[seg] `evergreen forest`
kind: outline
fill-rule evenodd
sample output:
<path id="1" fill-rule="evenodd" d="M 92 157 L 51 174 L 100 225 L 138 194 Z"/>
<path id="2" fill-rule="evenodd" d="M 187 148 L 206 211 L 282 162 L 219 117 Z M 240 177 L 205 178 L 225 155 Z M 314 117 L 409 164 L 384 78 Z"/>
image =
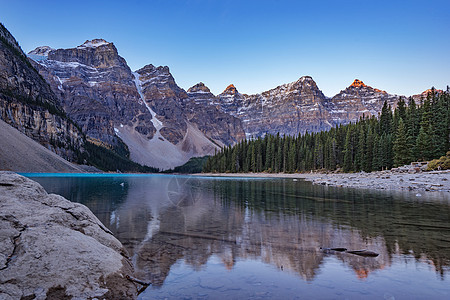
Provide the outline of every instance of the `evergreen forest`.
<path id="1" fill-rule="evenodd" d="M 207 160 L 202 172 L 230 172 L 235 173 L 244 172 L 284 172 L 289 173 L 315 170 L 330 171 L 339 170 L 345 172 L 368 172 L 389 169 L 416 161 L 427 161 L 444 156 L 449 149 L 450 103 L 450 91 L 448 86 L 446 91 L 438 92 L 433 88 L 426 98 L 420 100 L 418 104 L 411 96 L 406 102 L 403 97 L 397 102 L 397 106 L 394 110 L 385 102 L 381 112 L 377 117 L 373 116 L 369 117 L 362 116 L 358 122 L 338 126 L 329 130 L 316 133 L 307 133 L 296 136 L 267 135 L 249 140 L 244 140 L 233 146 L 225 147 Z"/>

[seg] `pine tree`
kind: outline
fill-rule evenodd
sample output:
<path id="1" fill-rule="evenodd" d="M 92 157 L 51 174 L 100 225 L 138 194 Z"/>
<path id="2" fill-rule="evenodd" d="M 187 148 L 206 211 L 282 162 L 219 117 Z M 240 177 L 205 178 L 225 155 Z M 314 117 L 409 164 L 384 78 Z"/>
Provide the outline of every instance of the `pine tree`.
<path id="1" fill-rule="evenodd" d="M 449 140 L 449 123 L 448 125 L 449 120 L 447 117 L 448 113 L 445 101 L 445 96 L 441 95 L 435 105 L 433 116 L 434 116 L 433 121 L 433 138 L 432 136 L 434 148 L 433 154 L 433 158 L 438 158 L 445 155 L 448 150 L 449 150 L 448 146 Z"/>
<path id="2" fill-rule="evenodd" d="M 369 125 L 367 129 L 366 140 L 366 153 L 364 157 L 363 169 L 366 173 L 372 171 L 373 154 L 374 142 L 374 134 L 372 130 L 372 127 Z"/>
<path id="3" fill-rule="evenodd" d="M 396 166 L 400 166 L 408 163 L 411 161 L 409 155 L 409 151 L 406 132 L 402 117 L 400 118 L 397 130 L 396 137 L 393 148 L 394 154 L 394 163 Z"/>
<path id="4" fill-rule="evenodd" d="M 401 118 L 404 122 L 406 119 L 406 105 L 404 100 L 403 97 L 401 97 L 398 102 L 397 105 L 397 109 L 399 118 Z"/>
<path id="5" fill-rule="evenodd" d="M 383 105 L 381 114 L 380 119 L 380 124 L 381 134 L 386 133 L 384 134 L 389 134 L 391 131 L 392 116 L 392 112 L 390 108 L 390 106 L 388 106 L 386 100 Z"/>
<path id="6" fill-rule="evenodd" d="M 267 148 L 266 152 L 266 156 L 265 163 L 266 161 L 265 168 L 266 170 L 270 172 L 272 172 L 274 168 L 273 165 L 274 158 L 275 154 L 274 148 L 274 144 L 272 136 L 269 135 L 268 137 L 267 144 L 266 148 Z"/>
<path id="7" fill-rule="evenodd" d="M 296 171 L 296 147 L 295 142 L 291 142 L 290 147 L 289 145 L 288 162 L 288 172 L 290 172 L 291 173 Z"/>
<path id="8" fill-rule="evenodd" d="M 358 145 L 357 150 L 357 159 L 355 159 L 355 167 L 356 171 L 359 171 L 364 169 L 364 164 L 366 156 L 366 140 L 364 128 L 361 123 L 359 127 Z"/>
<path id="9" fill-rule="evenodd" d="M 353 170 L 353 163 L 352 165 L 353 157 L 352 137 L 351 127 L 349 127 L 346 137 L 345 141 L 344 152 L 344 158 L 343 171 L 346 172 Z"/>
<path id="10" fill-rule="evenodd" d="M 423 161 L 430 160 L 432 156 L 432 141 L 431 137 L 427 132 L 429 131 L 429 127 L 428 130 L 421 126 L 419 131 L 419 135 L 417 137 L 415 148 L 416 157 L 420 160 Z"/>
<path id="11" fill-rule="evenodd" d="M 276 173 L 280 172 L 282 169 L 282 150 L 281 141 L 279 141 L 275 157 L 275 169 L 274 169 Z M 279 140 L 279 137 L 278 138 Z"/>
<path id="12" fill-rule="evenodd" d="M 288 152 L 289 150 L 289 139 L 287 136 L 283 136 L 283 144 L 284 142 L 282 158 L 283 159 L 282 164 L 282 171 L 285 173 L 287 170 Z"/>
<path id="13" fill-rule="evenodd" d="M 376 134 L 374 134 L 373 153 L 372 170 L 373 170 L 377 171 L 381 169 L 381 144 L 379 136 Z"/>

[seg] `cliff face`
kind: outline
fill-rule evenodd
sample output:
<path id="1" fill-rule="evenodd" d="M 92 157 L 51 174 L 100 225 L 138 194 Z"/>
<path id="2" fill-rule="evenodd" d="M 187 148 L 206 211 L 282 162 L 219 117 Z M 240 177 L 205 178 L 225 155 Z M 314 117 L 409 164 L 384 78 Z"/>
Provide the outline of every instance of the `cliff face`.
<path id="1" fill-rule="evenodd" d="M 46 81 L 42 78 L 22 51 L 14 38 L 3 25 L 0 25 L 0 118 L 10 125 L 16 128 L 49 149 L 69 160 L 77 160 L 79 152 L 83 151 L 83 137 L 81 131 L 67 118 L 63 108 L 59 105 L 58 100 Z"/>
<path id="2" fill-rule="evenodd" d="M 135 86 L 134 77 L 125 60 L 119 56 L 116 47 L 111 43 L 99 39 L 88 41 L 76 48 L 52 50 L 47 47 L 40 47 L 30 52 L 30 56 L 38 62 L 39 70 L 50 84 L 53 90 L 58 96 L 66 112 L 86 133 L 88 137 L 102 141 L 108 145 L 115 146 L 119 143 L 114 128 L 126 125 L 146 139 L 151 139 L 156 131 L 151 122 L 152 116 L 141 100 Z"/>

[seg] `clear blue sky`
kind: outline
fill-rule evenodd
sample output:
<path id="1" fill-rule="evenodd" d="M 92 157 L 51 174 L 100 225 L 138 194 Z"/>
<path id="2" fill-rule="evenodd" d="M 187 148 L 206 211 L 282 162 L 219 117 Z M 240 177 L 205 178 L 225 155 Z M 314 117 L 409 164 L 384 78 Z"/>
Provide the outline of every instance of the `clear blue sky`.
<path id="1" fill-rule="evenodd" d="M 26 52 L 42 45 L 48 45 L 55 48 L 69 48 L 82 44 L 86 39 L 102 38 L 113 42 L 134 71 L 149 63 L 169 66 L 179 86 L 186 89 L 200 81 L 204 82 L 216 94 L 222 92 L 228 84 L 233 83 L 241 93 L 258 93 L 295 80 L 304 75 L 312 76 L 326 96 L 333 96 L 357 78 L 372 86 L 395 94 L 408 95 L 419 93 L 432 86 L 443 89 L 450 84 L 450 1 L 397 1 L 393 0 L 367 1 L 276 1 L 193 0 L 187 1 L 166 0 L 156 1 L 24 1 L 0 0 L 0 20 L 12 33 Z"/>

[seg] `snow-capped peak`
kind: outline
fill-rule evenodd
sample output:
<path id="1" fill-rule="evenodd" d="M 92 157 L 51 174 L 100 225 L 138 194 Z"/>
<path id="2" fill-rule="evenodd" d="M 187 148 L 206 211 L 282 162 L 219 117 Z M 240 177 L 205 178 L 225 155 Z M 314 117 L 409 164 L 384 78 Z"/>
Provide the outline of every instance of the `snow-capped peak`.
<path id="1" fill-rule="evenodd" d="M 48 46 L 40 46 L 29 52 L 28 55 L 48 56 L 49 52 L 56 49 L 54 49 Z"/>
<path id="2" fill-rule="evenodd" d="M 110 44 L 110 43 L 103 39 L 95 39 L 91 40 L 87 40 L 81 45 L 76 48 L 97 48 L 97 47 Z"/>
<path id="3" fill-rule="evenodd" d="M 310 76 L 303 76 L 297 81 L 301 82 L 308 81 L 313 81 L 312 77 Z"/>

